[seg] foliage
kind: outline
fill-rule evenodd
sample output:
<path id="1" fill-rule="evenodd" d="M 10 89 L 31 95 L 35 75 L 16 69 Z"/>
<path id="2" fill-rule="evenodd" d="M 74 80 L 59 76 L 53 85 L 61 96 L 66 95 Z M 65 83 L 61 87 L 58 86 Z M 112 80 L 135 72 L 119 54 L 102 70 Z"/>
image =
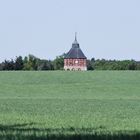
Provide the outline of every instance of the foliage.
<path id="1" fill-rule="evenodd" d="M 22 56 L 18 56 L 20 57 L 16 57 L 15 64 L 15 68 L 13 69 L 18 70 L 22 70 L 24 66 L 23 60 Z"/>
<path id="2" fill-rule="evenodd" d="M 2 64 L 3 68 L 1 69 L 6 70 L 14 70 L 15 64 L 12 58 L 9 62 L 9 60 L 5 60 Z"/>
<path id="3" fill-rule="evenodd" d="M 55 57 L 57 58 L 53 61 L 55 71 L 56 70 L 63 70 L 64 64 L 64 55 L 60 55 L 62 56 Z"/>
<path id="4" fill-rule="evenodd" d="M 140 104 L 140 81 L 139 83 L 140 73 L 136 71 L 105 71 L 83 72 L 73 72 L 55 71 L 51 72 L 0 72 L 0 139 L 10 140 L 15 139 L 25 139 L 29 140 L 34 139 L 62 139 L 66 140 L 75 139 L 104 140 L 108 139 L 115 140 L 121 140 L 125 139 L 130 140 L 138 140 L 140 137 L 140 110 L 139 112 Z"/>
<path id="5" fill-rule="evenodd" d="M 38 58 L 33 55 L 29 55 L 29 56 L 24 58 L 24 68 L 22 69 L 27 70 L 37 70 L 39 58 Z"/>
<path id="6" fill-rule="evenodd" d="M 93 64 L 94 65 L 91 65 L 92 68 L 96 70 L 140 70 L 140 62 L 139 62 L 132 60 L 121 60 L 123 61 L 117 60 L 112 60 L 98 59 L 94 61 Z M 92 62 L 92 61 L 93 60 L 89 61 Z"/>
<path id="7" fill-rule="evenodd" d="M 53 61 L 47 60 L 39 60 L 38 63 L 37 70 L 54 70 L 54 66 L 52 62 Z"/>
<path id="8" fill-rule="evenodd" d="M 50 60 L 42 60 L 38 58 L 33 55 L 30 54 L 30 55 L 24 57 L 24 58 L 21 56 L 16 57 L 16 58 L 14 61 L 13 59 L 9 60 L 5 60 L 4 62 L 0 63 L 0 70 L 27 70 L 25 71 L 32 70 L 54 70 L 54 66 L 52 61 Z"/>
<path id="9" fill-rule="evenodd" d="M 93 57 L 91 60 L 87 60 L 87 69 L 90 70 L 94 70 L 95 68 L 94 63 L 95 65 L 95 59 Z"/>

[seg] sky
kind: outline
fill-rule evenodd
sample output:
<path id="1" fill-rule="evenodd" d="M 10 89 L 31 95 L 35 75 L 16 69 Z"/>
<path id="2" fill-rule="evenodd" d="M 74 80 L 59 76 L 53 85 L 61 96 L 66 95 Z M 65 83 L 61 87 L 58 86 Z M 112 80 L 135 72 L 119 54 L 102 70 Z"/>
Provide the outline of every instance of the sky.
<path id="1" fill-rule="evenodd" d="M 140 0 L 0 0 L 0 61 L 3 61 L 5 59 L 13 59 L 18 55 L 25 56 L 29 54 L 32 54 L 42 59 L 55 59 L 55 57 L 68 52 L 74 40 L 75 32 L 77 32 L 77 39 L 80 44 L 82 50 L 89 60 L 93 57 L 96 59 L 115 59 L 119 60 L 130 59 L 134 59 L 140 61 Z"/>

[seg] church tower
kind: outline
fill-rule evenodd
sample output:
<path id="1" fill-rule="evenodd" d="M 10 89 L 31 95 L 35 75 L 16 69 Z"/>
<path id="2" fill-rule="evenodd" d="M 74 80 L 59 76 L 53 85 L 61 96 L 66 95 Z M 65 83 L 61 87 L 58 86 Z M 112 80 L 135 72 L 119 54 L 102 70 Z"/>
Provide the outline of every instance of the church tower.
<path id="1" fill-rule="evenodd" d="M 72 47 L 66 55 L 64 59 L 64 68 L 65 70 L 78 71 L 86 71 L 87 69 L 87 59 L 86 57 L 80 48 L 80 46 L 78 42 L 77 41 L 77 37 L 75 33 L 75 39 L 73 43 L 72 42 Z"/>

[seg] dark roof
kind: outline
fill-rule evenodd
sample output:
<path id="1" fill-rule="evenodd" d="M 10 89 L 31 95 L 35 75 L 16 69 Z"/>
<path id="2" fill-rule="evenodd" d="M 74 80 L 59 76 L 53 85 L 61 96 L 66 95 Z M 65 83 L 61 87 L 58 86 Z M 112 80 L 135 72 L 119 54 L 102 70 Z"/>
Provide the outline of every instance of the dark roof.
<path id="1" fill-rule="evenodd" d="M 80 48 L 79 43 L 78 44 L 77 40 L 75 36 L 75 41 L 73 42 L 72 47 L 68 53 L 66 54 L 65 59 L 70 59 L 71 58 L 76 59 L 74 58 L 82 59 L 86 59 L 86 57 Z"/>

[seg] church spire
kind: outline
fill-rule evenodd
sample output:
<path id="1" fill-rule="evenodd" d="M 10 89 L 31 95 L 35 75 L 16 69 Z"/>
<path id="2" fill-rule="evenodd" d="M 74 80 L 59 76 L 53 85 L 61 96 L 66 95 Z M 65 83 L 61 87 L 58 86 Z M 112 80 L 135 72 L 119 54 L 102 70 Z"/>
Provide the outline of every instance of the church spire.
<path id="1" fill-rule="evenodd" d="M 75 42 L 77 42 L 77 32 L 75 32 Z"/>
<path id="2" fill-rule="evenodd" d="M 77 32 L 75 32 L 75 39 L 73 43 L 74 44 L 78 44 L 77 37 Z"/>

